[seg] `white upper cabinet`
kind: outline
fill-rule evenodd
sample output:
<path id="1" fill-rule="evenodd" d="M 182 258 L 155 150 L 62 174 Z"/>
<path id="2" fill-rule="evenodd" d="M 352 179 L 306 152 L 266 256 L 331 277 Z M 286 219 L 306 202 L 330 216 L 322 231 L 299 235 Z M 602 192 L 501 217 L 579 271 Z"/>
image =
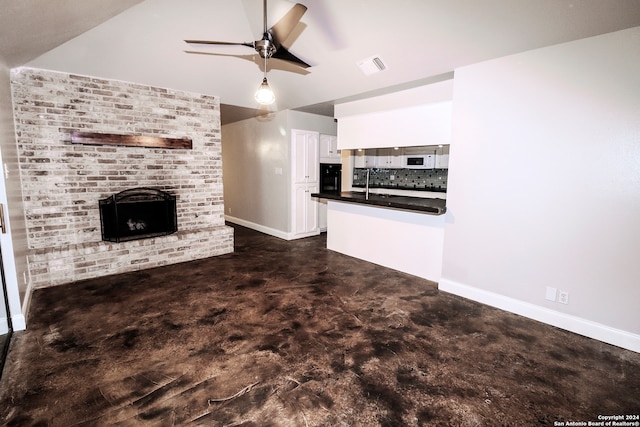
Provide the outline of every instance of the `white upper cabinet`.
<path id="1" fill-rule="evenodd" d="M 444 169 L 448 169 L 449 149 L 449 145 L 441 146 L 427 146 L 396 148 L 385 148 L 358 150 L 354 151 L 354 160 L 353 167 L 358 168 L 384 168 L 391 169 L 414 168 L 432 169 L 430 168 Z M 424 163 L 420 163 L 423 167 L 413 167 L 406 165 L 407 157 L 422 157 Z"/>
<path id="2" fill-rule="evenodd" d="M 366 164 L 366 155 L 364 151 L 365 150 L 355 150 L 353 156 L 354 154 L 354 167 L 357 168 L 362 168 L 367 167 Z"/>
<path id="3" fill-rule="evenodd" d="M 376 149 L 376 167 L 381 168 L 403 168 L 403 162 L 402 149 L 388 148 L 382 149 Z"/>
<path id="4" fill-rule="evenodd" d="M 321 163 L 340 163 L 341 159 L 341 155 L 339 150 L 337 148 L 337 136 L 331 135 L 321 134 L 319 137 L 319 155 Z"/>
<path id="5" fill-rule="evenodd" d="M 375 149 L 369 149 L 365 150 L 356 150 L 354 154 L 354 167 L 359 168 L 368 168 L 377 167 L 377 163 L 378 163 Z"/>
<path id="6" fill-rule="evenodd" d="M 448 169 L 449 157 L 449 145 L 445 145 L 440 147 L 436 150 L 435 157 L 435 167 L 441 169 Z"/>

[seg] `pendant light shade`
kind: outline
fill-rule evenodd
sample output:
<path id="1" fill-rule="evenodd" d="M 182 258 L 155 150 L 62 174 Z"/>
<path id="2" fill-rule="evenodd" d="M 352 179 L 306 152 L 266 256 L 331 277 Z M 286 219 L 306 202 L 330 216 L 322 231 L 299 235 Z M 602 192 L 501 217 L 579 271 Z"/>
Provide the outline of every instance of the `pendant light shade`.
<path id="1" fill-rule="evenodd" d="M 263 105 L 267 105 L 272 104 L 275 100 L 275 96 L 268 83 L 266 76 L 265 76 L 261 84 L 255 94 L 255 98 L 257 102 Z"/>
<path id="2" fill-rule="evenodd" d="M 275 95 L 271 89 L 268 83 L 267 78 L 267 61 L 270 56 L 272 52 L 268 49 L 263 56 L 264 62 L 264 75 L 263 80 L 261 84 L 255 94 L 255 98 L 258 103 L 262 105 L 268 105 L 272 104 L 275 100 Z M 266 14 L 265 16 L 265 35 L 266 33 Z M 264 6 L 266 12 L 266 0 L 265 1 Z"/>

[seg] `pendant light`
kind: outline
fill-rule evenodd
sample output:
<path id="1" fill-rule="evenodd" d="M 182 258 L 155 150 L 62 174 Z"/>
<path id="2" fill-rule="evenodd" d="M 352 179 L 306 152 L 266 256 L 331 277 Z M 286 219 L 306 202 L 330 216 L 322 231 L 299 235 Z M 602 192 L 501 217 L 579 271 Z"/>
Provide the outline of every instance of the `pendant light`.
<path id="1" fill-rule="evenodd" d="M 269 85 L 266 76 L 262 82 L 255 94 L 255 98 L 257 102 L 261 104 L 266 105 L 272 104 L 275 100 L 275 96 Z"/>
<path id="2" fill-rule="evenodd" d="M 266 77 L 264 77 L 262 82 L 255 94 L 255 98 L 257 102 L 261 104 L 266 105 L 272 104 L 275 100 L 275 96 L 269 85 Z"/>
<path id="3" fill-rule="evenodd" d="M 267 59 L 271 56 L 275 49 L 267 32 L 267 18 L 266 14 L 267 6 L 267 0 L 264 0 L 263 6 L 264 14 L 264 36 L 259 45 L 261 49 L 260 54 L 264 59 L 264 76 L 261 84 L 255 94 L 255 98 L 258 103 L 262 105 L 271 105 L 275 100 L 275 96 L 268 83 L 267 76 Z"/>

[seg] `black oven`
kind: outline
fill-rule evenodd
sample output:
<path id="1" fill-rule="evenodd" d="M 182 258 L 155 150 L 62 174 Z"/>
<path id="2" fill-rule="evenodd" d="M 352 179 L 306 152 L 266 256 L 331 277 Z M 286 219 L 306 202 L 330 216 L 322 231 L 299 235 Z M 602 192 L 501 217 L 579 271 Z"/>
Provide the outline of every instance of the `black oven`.
<path id="1" fill-rule="evenodd" d="M 320 193 L 333 193 L 341 191 L 341 164 L 334 164 L 320 163 Z"/>

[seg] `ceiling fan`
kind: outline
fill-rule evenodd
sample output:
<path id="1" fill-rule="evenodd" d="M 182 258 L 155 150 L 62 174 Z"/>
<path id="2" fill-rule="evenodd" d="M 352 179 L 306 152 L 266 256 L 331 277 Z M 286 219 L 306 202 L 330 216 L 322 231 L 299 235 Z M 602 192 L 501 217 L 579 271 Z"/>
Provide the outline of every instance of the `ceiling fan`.
<path id="1" fill-rule="evenodd" d="M 310 67 L 310 65 L 290 52 L 282 44 L 292 32 L 308 8 L 301 4 L 297 3 L 275 24 L 271 28 L 267 28 L 267 0 L 263 1 L 263 34 L 262 39 L 252 42 L 232 42 L 218 41 L 196 40 L 185 40 L 185 42 L 191 44 L 233 46 L 244 46 L 254 49 L 265 61 L 265 74 L 266 72 L 266 59 L 273 58 L 290 62 L 304 68 Z"/>

